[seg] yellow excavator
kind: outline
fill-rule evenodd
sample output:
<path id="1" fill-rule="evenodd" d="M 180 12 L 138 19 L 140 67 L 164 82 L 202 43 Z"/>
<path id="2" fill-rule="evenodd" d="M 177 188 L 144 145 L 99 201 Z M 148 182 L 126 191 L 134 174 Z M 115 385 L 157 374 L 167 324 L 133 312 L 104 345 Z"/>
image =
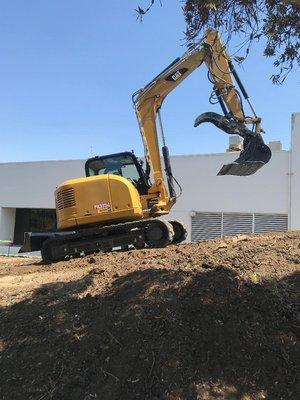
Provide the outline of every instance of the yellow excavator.
<path id="1" fill-rule="evenodd" d="M 165 97 L 203 63 L 207 66 L 209 79 L 213 86 L 211 98 L 220 104 L 224 115 L 211 112 L 205 113 L 196 118 L 194 127 L 208 121 L 229 134 L 236 134 L 243 137 L 243 149 L 236 161 L 221 168 L 218 175 L 235 175 L 244 176 L 253 174 L 270 160 L 271 152 L 262 139 L 261 119 L 256 115 L 248 95 L 216 30 L 210 28 L 202 42 L 173 62 L 143 88 L 134 93 L 132 98 L 145 148 L 145 159 L 144 163 L 135 156 L 133 152 L 125 152 L 90 158 L 85 165 L 86 177 L 66 181 L 59 185 L 55 192 L 57 220 L 57 231 L 38 233 L 26 232 L 21 252 L 40 250 L 45 264 L 98 251 L 109 251 L 119 248 L 163 247 L 171 243 L 181 243 L 186 237 L 186 230 L 179 221 L 167 221 L 156 218 L 168 214 L 176 201 L 176 186 L 180 187 L 172 172 L 168 148 L 166 144 L 160 112 Z M 252 116 L 245 115 L 242 97 L 249 103 Z M 158 132 L 160 128 L 162 146 L 161 151 Z"/>

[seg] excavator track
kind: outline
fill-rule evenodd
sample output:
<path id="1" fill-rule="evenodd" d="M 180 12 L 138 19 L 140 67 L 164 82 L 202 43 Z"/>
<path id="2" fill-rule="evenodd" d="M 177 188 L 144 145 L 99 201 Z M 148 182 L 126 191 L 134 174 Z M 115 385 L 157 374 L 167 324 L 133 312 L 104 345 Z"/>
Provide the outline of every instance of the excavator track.
<path id="1" fill-rule="evenodd" d="M 186 238 L 186 229 L 177 221 L 173 221 L 169 222 L 156 219 L 151 219 L 117 224 L 106 226 L 99 226 L 91 228 L 87 228 L 71 234 L 48 239 L 44 242 L 41 251 L 43 262 L 47 264 L 64 260 L 65 258 L 78 257 L 84 254 L 88 254 L 101 251 L 111 251 L 115 248 L 121 247 L 126 249 L 130 246 L 139 249 L 146 247 L 164 247 L 172 243 L 178 243 Z"/>

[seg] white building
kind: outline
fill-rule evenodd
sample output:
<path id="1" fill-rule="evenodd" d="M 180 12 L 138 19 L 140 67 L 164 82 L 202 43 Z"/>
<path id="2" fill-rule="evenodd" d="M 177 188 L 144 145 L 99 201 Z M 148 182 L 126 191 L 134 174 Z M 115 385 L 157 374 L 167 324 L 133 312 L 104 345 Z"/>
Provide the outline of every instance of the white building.
<path id="1" fill-rule="evenodd" d="M 292 116 L 292 137 L 290 150 L 273 150 L 273 156 L 270 162 L 254 175 L 247 177 L 217 176 L 218 171 L 222 165 L 230 162 L 237 157 L 236 153 L 176 156 L 172 158 L 173 173 L 183 186 L 183 192 L 168 219 L 177 219 L 183 222 L 188 230 L 188 240 L 194 241 L 224 235 L 248 232 L 263 232 L 273 230 L 300 230 L 300 113 L 296 113 Z M 57 185 L 67 179 L 83 176 L 85 160 L 70 160 L 66 161 L 55 161 L 4 163 L 0 164 L 0 245 L 6 241 L 20 244 L 24 230 L 39 230 L 52 227 L 54 215 L 54 190 Z"/>

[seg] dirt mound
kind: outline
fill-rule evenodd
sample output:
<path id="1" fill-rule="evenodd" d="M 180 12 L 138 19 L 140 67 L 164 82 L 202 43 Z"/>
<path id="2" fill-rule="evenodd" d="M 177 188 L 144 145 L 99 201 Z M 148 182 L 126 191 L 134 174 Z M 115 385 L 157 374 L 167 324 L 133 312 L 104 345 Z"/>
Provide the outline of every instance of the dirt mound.
<path id="1" fill-rule="evenodd" d="M 98 399 L 105 400 L 165 400 L 228 399 L 232 400 L 297 399 L 296 372 L 299 355 L 299 315 L 297 309 L 297 273 L 300 261 L 300 232 L 259 236 L 245 236 L 166 248 L 101 254 L 46 266 L 41 266 L 38 259 L 30 264 L 30 259 L 0 258 L 0 399 L 41 400 L 47 399 L 78 400 Z"/>

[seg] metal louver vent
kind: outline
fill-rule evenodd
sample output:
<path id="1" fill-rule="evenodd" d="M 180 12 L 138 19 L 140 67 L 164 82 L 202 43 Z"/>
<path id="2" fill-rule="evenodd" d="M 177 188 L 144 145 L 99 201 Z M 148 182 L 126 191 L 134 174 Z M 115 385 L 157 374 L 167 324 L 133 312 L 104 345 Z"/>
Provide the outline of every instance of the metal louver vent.
<path id="1" fill-rule="evenodd" d="M 219 213 L 196 213 L 193 215 L 191 220 L 192 226 L 191 238 L 192 242 L 196 242 L 226 236 L 236 235 L 240 234 L 263 233 L 278 231 L 288 231 L 288 214 L 264 214 L 242 213 Z"/>
<path id="2" fill-rule="evenodd" d="M 253 215 L 251 214 L 241 213 L 237 214 L 235 213 L 224 213 L 223 216 L 223 236 L 235 235 L 243 233 L 252 233 L 253 227 Z"/>
<path id="3" fill-rule="evenodd" d="M 288 216 L 284 214 L 255 214 L 254 217 L 254 233 L 261 233 L 275 231 L 287 231 L 288 229 Z"/>
<path id="4" fill-rule="evenodd" d="M 58 190 L 56 194 L 56 205 L 58 210 L 61 210 L 70 207 L 75 206 L 75 201 L 74 188 L 70 188 L 66 189 Z"/>
<path id="5" fill-rule="evenodd" d="M 215 238 L 220 237 L 222 233 L 222 213 L 197 213 L 192 219 L 192 242 L 196 242 Z"/>

